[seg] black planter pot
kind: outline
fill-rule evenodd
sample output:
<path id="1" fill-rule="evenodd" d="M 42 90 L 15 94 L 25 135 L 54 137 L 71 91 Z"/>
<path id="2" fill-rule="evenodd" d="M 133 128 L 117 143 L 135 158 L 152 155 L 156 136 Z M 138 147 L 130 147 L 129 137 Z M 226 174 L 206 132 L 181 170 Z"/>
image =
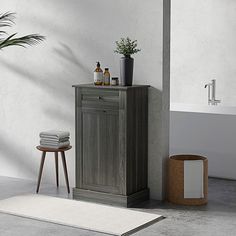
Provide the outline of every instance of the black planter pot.
<path id="1" fill-rule="evenodd" d="M 122 57 L 120 60 L 120 85 L 125 86 L 132 86 L 133 78 L 133 73 L 134 59 L 131 57 Z"/>

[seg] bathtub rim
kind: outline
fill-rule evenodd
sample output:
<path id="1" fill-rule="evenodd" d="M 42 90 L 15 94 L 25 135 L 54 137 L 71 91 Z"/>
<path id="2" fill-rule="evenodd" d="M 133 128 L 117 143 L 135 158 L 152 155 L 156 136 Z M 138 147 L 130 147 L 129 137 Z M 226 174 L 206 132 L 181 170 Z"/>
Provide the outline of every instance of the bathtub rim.
<path id="1" fill-rule="evenodd" d="M 200 113 L 214 114 L 231 115 L 236 115 L 236 107 L 231 106 L 227 106 L 219 105 L 215 106 L 202 104 L 197 104 L 179 103 L 171 103 L 170 106 L 170 111 L 173 112 L 181 112 Z"/>

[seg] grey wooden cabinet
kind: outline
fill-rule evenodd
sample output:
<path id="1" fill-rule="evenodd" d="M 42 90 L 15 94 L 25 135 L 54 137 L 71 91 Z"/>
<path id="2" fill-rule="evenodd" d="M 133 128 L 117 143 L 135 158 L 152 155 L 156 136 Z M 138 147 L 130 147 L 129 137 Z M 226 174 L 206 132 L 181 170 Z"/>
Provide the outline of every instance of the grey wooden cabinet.
<path id="1" fill-rule="evenodd" d="M 125 87 L 117 86 L 96 86 L 89 84 L 87 85 L 74 85 L 75 89 L 76 131 L 76 185 L 73 191 L 73 198 L 78 199 L 92 201 L 125 206 L 129 206 L 149 198 L 149 191 L 147 187 L 147 131 L 148 119 L 147 115 L 148 107 L 148 86 L 129 86 Z"/>

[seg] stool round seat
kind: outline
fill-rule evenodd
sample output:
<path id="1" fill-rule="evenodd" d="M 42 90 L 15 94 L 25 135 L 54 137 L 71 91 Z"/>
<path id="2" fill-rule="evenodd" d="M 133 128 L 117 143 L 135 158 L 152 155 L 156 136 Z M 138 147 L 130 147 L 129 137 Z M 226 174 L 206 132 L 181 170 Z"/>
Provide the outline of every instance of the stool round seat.
<path id="1" fill-rule="evenodd" d="M 73 147 L 71 146 L 60 148 L 51 148 L 39 146 L 36 147 L 36 148 L 41 151 L 46 152 L 60 152 L 69 150 Z"/>

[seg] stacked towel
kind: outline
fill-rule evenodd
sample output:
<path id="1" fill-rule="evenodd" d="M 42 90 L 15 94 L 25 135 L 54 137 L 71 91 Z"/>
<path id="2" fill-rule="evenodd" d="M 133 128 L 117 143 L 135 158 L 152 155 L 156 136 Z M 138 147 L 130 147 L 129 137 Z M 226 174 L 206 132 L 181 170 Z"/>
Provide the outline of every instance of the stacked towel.
<path id="1" fill-rule="evenodd" d="M 65 131 L 49 130 L 51 131 L 45 131 L 40 133 L 40 145 L 41 147 L 54 148 L 61 148 L 68 147 L 70 144 L 69 138 L 70 134 L 69 132 Z"/>

